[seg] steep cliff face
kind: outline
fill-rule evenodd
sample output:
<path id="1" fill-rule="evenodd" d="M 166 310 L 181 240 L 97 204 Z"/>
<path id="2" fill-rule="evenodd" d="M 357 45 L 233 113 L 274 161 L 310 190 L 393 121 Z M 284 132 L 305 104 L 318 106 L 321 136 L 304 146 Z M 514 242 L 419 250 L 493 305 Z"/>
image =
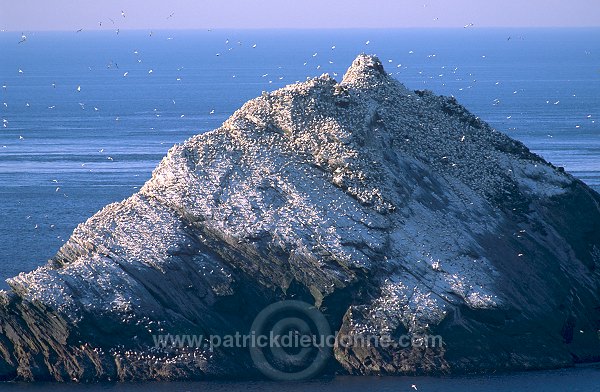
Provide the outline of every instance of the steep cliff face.
<path id="1" fill-rule="evenodd" d="M 358 55 L 340 84 L 326 75 L 269 93 L 248 102 L 219 128 L 172 148 L 140 192 L 120 203 L 110 204 L 80 226 L 48 265 L 8 280 L 12 290 L 0 293 L 0 378 L 75 380 L 118 379 L 176 379 L 252 375 L 256 373 L 246 349 L 183 348 L 164 351 L 156 349 L 151 336 L 160 333 L 230 334 L 247 331 L 257 313 L 270 303 L 287 298 L 301 299 L 320 307 L 334 330 L 352 337 L 440 335 L 444 347 L 336 347 L 330 369 L 357 374 L 419 374 L 553 367 L 600 359 L 599 325 L 600 319 L 600 196 L 581 182 L 530 152 L 524 145 L 491 128 L 453 100 L 424 91 L 410 91 L 386 74 L 377 57 Z"/>

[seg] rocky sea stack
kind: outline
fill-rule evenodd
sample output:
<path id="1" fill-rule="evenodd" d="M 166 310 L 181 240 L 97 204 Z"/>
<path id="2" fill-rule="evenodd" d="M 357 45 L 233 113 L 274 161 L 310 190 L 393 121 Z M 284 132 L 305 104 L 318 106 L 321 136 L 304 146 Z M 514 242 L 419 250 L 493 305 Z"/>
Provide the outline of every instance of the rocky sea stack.
<path id="1" fill-rule="evenodd" d="M 12 290 L 0 293 L 0 379 L 69 381 L 171 379 L 254 376 L 258 374 L 247 349 L 191 347 L 158 350 L 153 339 L 157 334 L 245 334 L 264 306 L 286 299 L 303 300 L 322 310 L 332 330 L 347 336 L 442 336 L 443 347 L 336 347 L 325 371 L 356 374 L 435 374 L 557 367 L 600 359 L 600 196 L 577 179 L 532 153 L 521 143 L 491 128 L 451 98 L 438 96 L 428 91 L 410 91 L 386 73 L 378 58 L 360 54 L 339 84 L 327 75 L 277 90 L 249 101 L 217 130 L 196 136 L 170 150 L 141 191 L 122 202 L 109 205 L 75 229 L 72 236 L 47 265 L 8 280 Z"/>

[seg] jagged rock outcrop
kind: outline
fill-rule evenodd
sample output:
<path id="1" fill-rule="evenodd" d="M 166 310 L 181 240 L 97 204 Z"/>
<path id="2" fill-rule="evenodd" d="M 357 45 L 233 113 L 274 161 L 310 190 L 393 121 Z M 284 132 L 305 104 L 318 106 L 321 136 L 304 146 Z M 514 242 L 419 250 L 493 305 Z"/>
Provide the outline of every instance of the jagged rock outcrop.
<path id="1" fill-rule="evenodd" d="M 8 280 L 12 290 L 0 293 L 0 379 L 103 380 L 178 379 L 256 375 L 246 350 L 186 348 L 165 352 L 153 348 L 153 333 L 233 333 L 247 330 L 254 317 L 266 305 L 285 298 L 303 299 L 320 307 L 334 329 L 348 336 L 433 334 L 443 337 L 443 348 L 337 347 L 329 370 L 361 374 L 427 374 L 555 367 L 600 359 L 599 325 L 600 319 L 600 196 L 580 181 L 530 152 L 524 145 L 491 128 L 452 99 L 424 91 L 410 91 L 386 74 L 378 58 L 362 55 L 355 60 L 340 84 L 326 75 L 306 82 L 289 86 L 249 101 L 219 128 L 172 148 L 140 192 L 124 201 L 107 206 L 79 227 L 48 265 Z"/>

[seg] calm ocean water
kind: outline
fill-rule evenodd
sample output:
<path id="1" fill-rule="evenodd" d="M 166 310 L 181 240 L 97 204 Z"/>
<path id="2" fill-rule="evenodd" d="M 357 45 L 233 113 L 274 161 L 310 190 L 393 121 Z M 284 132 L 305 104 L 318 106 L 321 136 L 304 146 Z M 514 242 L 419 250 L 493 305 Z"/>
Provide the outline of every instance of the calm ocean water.
<path id="1" fill-rule="evenodd" d="M 358 52 L 377 53 L 389 72 L 411 89 L 430 89 L 439 94 L 453 95 L 470 110 L 505 133 L 520 140 L 551 162 L 563 167 L 600 191 L 600 29 L 460 29 L 456 30 L 242 31 L 143 31 L 100 32 L 28 33 L 27 41 L 19 45 L 20 32 L 0 32 L 0 184 L 0 280 L 34 269 L 53 255 L 79 223 L 110 202 L 122 200 L 137 191 L 172 144 L 179 143 L 193 135 L 216 128 L 245 101 L 273 89 L 326 72 L 339 79 Z M 515 382 L 543 383 L 545 376 L 523 375 L 444 380 L 426 379 L 409 381 L 429 387 L 418 390 L 451 390 L 475 390 L 486 385 L 496 392 Z M 548 389 L 544 390 L 593 390 L 600 380 L 597 369 L 571 370 L 548 373 L 549 377 L 582 382 L 581 389 Z M 318 390 L 362 389 L 369 382 L 342 379 L 316 385 Z M 404 381 L 376 380 L 382 390 L 411 390 Z M 227 385 L 212 384 L 206 390 L 229 390 Z M 263 388 L 252 383 L 248 390 Z M 119 390 L 138 390 L 133 385 Z M 183 385 L 180 390 L 196 389 Z"/>
<path id="2" fill-rule="evenodd" d="M 208 392 L 257 392 L 261 391 L 274 392 L 363 392 L 367 391 L 384 392 L 510 392 L 524 391 L 531 392 L 537 391 L 548 392 L 581 392 L 600 391 L 600 368 L 594 366 L 576 367 L 577 368 L 495 375 L 451 377 L 360 377 L 344 376 L 331 379 L 318 379 L 305 382 L 280 382 L 268 381 L 234 382 L 221 381 L 207 382 L 165 382 L 79 385 L 75 384 L 66 385 L 42 383 L 38 384 L 14 383 L 0 384 L 0 391 L 21 392 L 72 392 L 76 391 L 95 392 L 103 391 L 132 392 L 193 392 L 197 391 Z"/>

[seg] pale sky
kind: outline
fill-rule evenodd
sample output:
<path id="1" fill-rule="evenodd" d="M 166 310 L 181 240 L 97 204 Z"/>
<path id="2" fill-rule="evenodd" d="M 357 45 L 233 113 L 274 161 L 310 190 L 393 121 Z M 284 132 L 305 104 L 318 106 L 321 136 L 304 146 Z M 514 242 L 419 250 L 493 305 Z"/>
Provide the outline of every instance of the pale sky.
<path id="1" fill-rule="evenodd" d="M 361 0 L 293 0 L 174 0 L 168 1 L 138 0 L 0 0 L 0 30 L 21 31 L 96 29 L 196 29 L 219 28 L 375 28 L 434 27 L 462 27 L 472 23 L 474 27 L 577 27 L 600 26 L 600 0 Z"/>

